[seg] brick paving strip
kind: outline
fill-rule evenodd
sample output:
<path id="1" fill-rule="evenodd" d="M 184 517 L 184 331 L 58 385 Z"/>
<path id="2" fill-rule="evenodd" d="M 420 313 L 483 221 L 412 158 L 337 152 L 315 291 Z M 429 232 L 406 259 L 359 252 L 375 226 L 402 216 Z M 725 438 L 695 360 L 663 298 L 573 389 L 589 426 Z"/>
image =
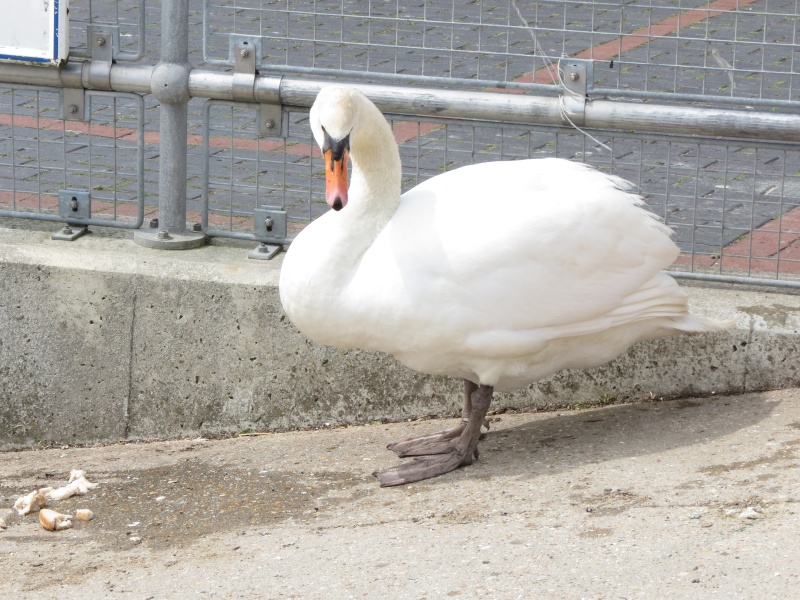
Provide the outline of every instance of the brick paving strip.
<path id="1" fill-rule="evenodd" d="M 65 121 L 38 117 L 16 115 L 0 114 L 0 126 L 10 126 L 24 128 L 85 134 L 100 137 L 136 141 L 137 129 L 104 125 L 92 125 L 81 122 L 71 122 L 67 125 Z M 213 148 L 246 150 L 267 152 L 283 149 L 290 155 L 322 157 L 318 147 L 307 144 L 287 144 L 275 140 L 235 138 L 228 136 L 211 136 L 208 145 Z M 395 138 L 400 143 L 405 143 L 442 126 L 438 124 L 410 122 L 401 122 L 394 125 Z M 161 134 L 157 131 L 144 131 L 144 144 L 159 144 Z M 203 136 L 190 133 L 187 137 L 187 146 L 203 146 Z"/>
<path id="2" fill-rule="evenodd" d="M 675 264 L 720 269 L 733 269 L 767 273 L 774 275 L 800 273 L 800 206 L 760 227 L 723 248 L 720 256 L 681 254 Z M 688 10 L 576 53 L 574 58 L 604 61 L 620 57 L 627 52 L 647 44 L 651 39 L 670 35 L 690 26 L 756 2 L 759 0 L 717 0 L 703 6 Z M 135 129 L 70 122 L 69 127 L 61 120 L 2 114 L 0 118 L 0 125 L 88 134 L 106 138 L 135 139 Z M 321 156 L 315 146 L 307 144 L 287 144 L 273 140 L 260 140 L 215 136 L 209 139 L 210 148 L 235 149 L 270 152 L 283 149 L 287 154 L 299 156 Z M 395 139 L 402 144 L 442 127 L 438 124 L 410 122 L 401 122 L 394 125 Z M 548 66 L 517 78 L 514 82 L 548 84 L 558 81 L 553 67 Z M 144 134 L 144 143 L 159 144 L 159 132 L 147 130 Z M 187 137 L 187 146 L 203 146 L 202 136 L 190 133 Z M 35 206 L 32 195 L 26 194 L 19 206 Z M 0 194 L 0 206 L 14 202 L 9 193 Z M 525 93 L 520 90 L 498 89 L 499 93 Z"/>
<path id="3" fill-rule="evenodd" d="M 777 218 L 768 222 L 724 247 L 719 255 L 702 255 L 682 254 L 674 264 L 680 265 L 706 268 L 719 272 L 733 270 L 774 277 L 786 274 L 800 274 L 800 207 L 796 207 Z"/>

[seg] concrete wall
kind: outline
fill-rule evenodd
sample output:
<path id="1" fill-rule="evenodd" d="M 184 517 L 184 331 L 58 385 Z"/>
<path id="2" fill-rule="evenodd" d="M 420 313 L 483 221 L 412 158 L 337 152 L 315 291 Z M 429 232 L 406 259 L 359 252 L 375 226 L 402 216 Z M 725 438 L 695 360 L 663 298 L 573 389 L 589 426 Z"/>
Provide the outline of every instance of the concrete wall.
<path id="1" fill-rule="evenodd" d="M 276 287 L 281 261 L 251 261 L 246 258 L 249 245 L 220 241 L 199 250 L 165 252 L 140 247 L 124 236 L 96 233 L 73 242 L 50 241 L 48 230 L 0 227 L 0 449 L 51 443 L 55 444 L 304 427 L 457 413 L 461 403 L 461 382 L 413 373 L 388 356 L 356 350 L 345 351 L 313 345 L 283 316 Z M 707 316 L 734 320 L 737 326 L 725 333 L 674 337 L 640 344 L 610 364 L 583 372 L 563 372 L 514 394 L 498 394 L 495 407 L 561 407 L 613 398 L 621 400 L 729 393 L 799 385 L 797 360 L 800 297 L 789 295 L 690 287 L 693 310 Z"/>

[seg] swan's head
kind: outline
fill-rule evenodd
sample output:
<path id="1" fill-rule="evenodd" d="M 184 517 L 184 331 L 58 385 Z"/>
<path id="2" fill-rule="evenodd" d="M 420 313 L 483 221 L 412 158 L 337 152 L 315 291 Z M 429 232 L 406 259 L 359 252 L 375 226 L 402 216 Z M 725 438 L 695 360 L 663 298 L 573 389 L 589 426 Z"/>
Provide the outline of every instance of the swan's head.
<path id="1" fill-rule="evenodd" d="M 351 135 L 358 122 L 358 110 L 361 93 L 352 88 L 336 87 L 326 87 L 320 91 L 310 111 L 310 124 L 315 140 L 322 150 L 325 161 L 326 185 L 326 201 L 337 212 L 347 204 L 347 164 L 350 148 Z"/>

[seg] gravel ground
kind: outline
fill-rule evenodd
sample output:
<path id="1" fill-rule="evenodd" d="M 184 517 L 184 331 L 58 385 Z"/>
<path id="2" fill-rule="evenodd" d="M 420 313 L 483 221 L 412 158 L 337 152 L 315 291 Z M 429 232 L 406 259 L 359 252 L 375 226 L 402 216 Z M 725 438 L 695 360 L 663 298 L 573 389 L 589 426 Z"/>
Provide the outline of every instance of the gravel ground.
<path id="1" fill-rule="evenodd" d="M 424 421 L 210 440 L 194 439 L 16 452 L 0 455 L 0 507 L 10 507 L 18 496 L 39 487 L 65 485 L 70 468 L 82 468 L 99 486 L 89 494 L 54 503 L 55 509 L 72 514 L 79 508 L 91 508 L 96 519 L 62 532 L 44 532 L 35 517 L 10 516 L 7 530 L 0 532 L 0 594 L 10 598 L 343 598 L 428 598 L 451 597 L 524 598 L 799 598 L 799 559 L 795 547 L 800 528 L 797 505 L 800 495 L 800 389 L 738 396 L 642 403 L 554 413 L 495 415 L 477 464 L 433 480 L 400 488 L 380 489 L 369 473 L 397 461 L 383 446 L 391 440 L 443 428 L 451 423 Z"/>

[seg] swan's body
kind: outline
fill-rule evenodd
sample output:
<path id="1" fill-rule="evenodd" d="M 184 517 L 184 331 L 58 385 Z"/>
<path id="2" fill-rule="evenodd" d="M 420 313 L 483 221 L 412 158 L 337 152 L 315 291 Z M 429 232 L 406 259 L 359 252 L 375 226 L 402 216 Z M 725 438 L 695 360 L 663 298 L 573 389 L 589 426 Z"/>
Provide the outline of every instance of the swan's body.
<path id="1" fill-rule="evenodd" d="M 688 314 L 686 295 L 663 270 L 679 255 L 667 229 L 640 206 L 641 199 L 630 192 L 630 184 L 580 164 L 554 158 L 477 164 L 445 173 L 422 183 L 400 197 L 400 157 L 390 129 L 380 112 L 360 92 L 344 88 L 323 89 L 312 110 L 311 121 L 317 141 L 349 139 L 353 168 L 349 193 L 335 189 L 341 210 L 327 212 L 298 235 L 285 257 L 280 280 L 281 301 L 288 316 L 305 335 L 325 345 L 379 350 L 393 355 L 409 367 L 422 372 L 458 377 L 501 392 L 520 388 L 562 369 L 596 366 L 612 359 L 637 341 L 676 333 L 713 329 L 716 325 Z"/>
<path id="2" fill-rule="evenodd" d="M 638 207 L 636 197 L 619 189 L 615 180 L 582 165 L 558 159 L 483 163 L 439 175 L 404 194 L 394 216 L 367 246 L 356 245 L 344 213 L 330 212 L 308 226 L 291 245 L 281 273 L 281 297 L 287 314 L 300 330 L 319 343 L 341 347 L 355 347 L 388 352 L 413 369 L 427 373 L 456 376 L 506 391 L 517 389 L 565 368 L 584 368 L 610 361 L 635 341 L 679 331 L 702 330 L 703 326 L 687 313 L 686 296 L 673 279 L 660 271 L 674 261 L 678 249 L 651 215 Z"/>

